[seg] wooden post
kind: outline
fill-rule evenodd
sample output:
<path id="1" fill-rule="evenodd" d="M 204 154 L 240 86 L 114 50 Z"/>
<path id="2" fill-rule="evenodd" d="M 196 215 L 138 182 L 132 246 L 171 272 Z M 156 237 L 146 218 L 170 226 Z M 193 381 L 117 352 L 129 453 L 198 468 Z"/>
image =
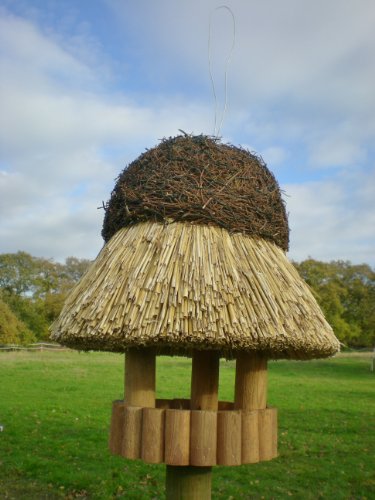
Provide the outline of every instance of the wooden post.
<path id="1" fill-rule="evenodd" d="M 151 463 L 162 463 L 164 459 L 164 442 L 165 432 L 164 434 L 165 427 L 164 423 L 165 419 L 165 410 L 158 408 L 143 408 L 142 415 L 142 441 L 141 456 L 144 461 Z"/>
<path id="2" fill-rule="evenodd" d="M 241 445 L 242 451 L 242 463 L 246 463 L 246 464 L 259 462 L 260 458 L 260 454 L 259 429 L 260 425 L 259 420 L 259 410 L 242 410 L 242 441 Z"/>
<path id="3" fill-rule="evenodd" d="M 123 431 L 124 433 L 122 443 L 122 454 L 125 458 L 132 459 L 139 459 L 141 456 L 141 442 L 142 420 L 142 408 L 133 406 L 129 407 L 125 406 L 124 409 L 124 424 Z"/>
<path id="4" fill-rule="evenodd" d="M 150 349 L 142 349 L 130 348 L 125 355 L 125 396 L 124 421 L 122 445 L 122 455 L 127 458 L 132 459 L 136 459 L 141 458 L 142 418 L 142 408 L 146 407 L 155 408 L 155 373 L 156 359 L 155 352 Z"/>
<path id="5" fill-rule="evenodd" d="M 271 460 L 277 456 L 277 412 L 275 408 L 268 408 L 259 412 L 259 457 L 261 461 Z"/>
<path id="6" fill-rule="evenodd" d="M 259 461 L 260 457 L 259 449 L 260 447 L 260 433 L 264 432 L 264 428 L 260 424 L 258 420 L 259 412 L 253 410 L 264 410 L 267 405 L 267 359 L 255 353 L 250 353 L 242 352 L 237 355 L 236 366 L 235 391 L 235 396 L 234 407 L 238 410 L 242 410 L 242 435 L 246 437 L 242 439 L 241 453 L 242 455 L 242 463 L 254 463 Z"/>
<path id="7" fill-rule="evenodd" d="M 130 348 L 125 355 L 125 402 L 126 406 L 143 407 L 155 408 L 155 376 L 156 356 L 154 351 L 150 349 L 144 349 Z"/>
<path id="8" fill-rule="evenodd" d="M 215 351 L 193 351 L 192 367 L 191 390 L 191 410 L 210 410 L 217 411 L 218 407 L 219 356 L 219 353 Z M 207 500 L 211 499 L 211 467 L 187 466 L 189 467 L 167 466 L 166 483 L 166 496 L 167 500 Z"/>
<path id="9" fill-rule="evenodd" d="M 216 411 L 218 407 L 218 394 L 219 372 L 219 356 L 216 351 L 194 351 L 192 359 L 191 392 L 191 410 L 211 410 Z"/>
<path id="10" fill-rule="evenodd" d="M 267 408 L 267 358 L 253 353 L 242 352 L 237 355 L 236 368 L 235 391 L 235 400 L 234 405 L 235 409 L 248 410 L 255 410 Z"/>
<path id="11" fill-rule="evenodd" d="M 197 466 L 210 466 L 216 464 L 217 448 L 217 417 L 218 415 L 216 411 L 200 410 L 192 410 L 191 415 L 190 452 L 190 465 Z"/>
<path id="12" fill-rule="evenodd" d="M 183 466 L 179 467 L 175 466 L 167 466 L 166 479 L 166 500 L 203 500 L 211 498 L 211 467 L 201 467 Z"/>
<path id="13" fill-rule="evenodd" d="M 116 454 L 121 455 L 122 451 L 122 446 L 124 427 L 124 401 L 113 401 L 112 412 L 110 433 L 109 448 L 112 454 Z"/>
<path id="14" fill-rule="evenodd" d="M 234 465 L 241 465 L 241 437 L 242 433 L 241 416 L 241 411 L 220 411 L 218 414 L 218 419 L 217 438 L 218 442 L 217 459 L 219 465 L 233 466 Z"/>

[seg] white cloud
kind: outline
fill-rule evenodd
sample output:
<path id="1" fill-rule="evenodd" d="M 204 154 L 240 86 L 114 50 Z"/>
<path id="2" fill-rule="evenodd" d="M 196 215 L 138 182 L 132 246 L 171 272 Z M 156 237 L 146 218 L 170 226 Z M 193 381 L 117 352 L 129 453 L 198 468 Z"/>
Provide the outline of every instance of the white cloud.
<path id="1" fill-rule="evenodd" d="M 344 136 L 347 152 L 345 163 L 358 161 L 364 148 L 363 143 L 375 135 L 375 96 L 373 90 L 375 79 L 375 38 L 372 33 L 375 22 L 375 3 L 371 0 L 362 0 L 359 8 L 357 0 L 349 0 L 344 3 L 340 0 L 305 2 L 297 0 L 270 0 L 266 2 L 233 0 L 230 4 L 236 19 L 236 45 L 233 59 L 229 69 L 229 108 L 222 133 L 228 134 L 231 127 L 247 135 L 245 142 L 259 143 L 263 149 L 263 141 L 278 142 L 281 138 L 302 141 L 313 155 L 312 164 L 317 160 L 313 152 L 317 144 L 322 150 L 331 144 L 333 150 L 338 140 L 334 133 L 337 123 L 349 120 L 355 133 L 350 137 Z M 186 82 L 184 89 L 189 93 L 189 87 L 199 88 L 210 105 L 212 100 L 208 71 L 207 48 L 209 14 L 218 4 L 213 1 L 202 2 L 198 0 L 175 2 L 164 0 L 154 3 L 141 0 L 129 15 L 129 6 L 118 0 L 110 0 L 118 18 L 127 29 L 141 31 L 143 54 L 147 56 L 148 67 L 144 72 L 146 78 L 156 71 L 170 81 Z M 223 11 L 213 16 L 213 33 L 219 33 L 211 40 L 216 50 L 213 55 L 219 104 L 223 103 L 224 64 L 232 39 L 231 16 Z M 339 162 L 344 157 L 336 153 L 327 156 L 328 161 Z"/>
<path id="2" fill-rule="evenodd" d="M 263 158 L 267 163 L 267 164 L 272 165 L 272 169 L 273 168 L 279 165 L 284 162 L 287 158 L 287 153 L 284 149 L 284 148 L 273 146 L 272 146 L 265 149 L 261 152 L 261 154 Z"/>
<path id="3" fill-rule="evenodd" d="M 287 209 L 290 213 L 289 220 L 291 231 L 290 256 L 296 260 L 303 260 L 310 255 L 317 259 L 326 260 L 350 260 L 354 262 L 374 263 L 375 233 L 375 168 L 370 171 L 344 172 L 329 181 L 310 182 L 303 184 L 289 184 L 283 187 L 288 194 Z"/>
<path id="4" fill-rule="evenodd" d="M 4 14 L 0 21 L 0 38 L 4 45 L 0 58 L 3 76 L 0 82 L 0 146 L 2 151 L 0 181 L 0 209 L 2 217 L 0 228 L 1 252 L 23 249 L 38 255 L 48 254 L 61 257 L 65 255 L 94 256 L 101 246 L 100 234 L 103 212 L 96 208 L 109 198 L 114 179 L 125 164 L 163 136 L 177 133 L 178 128 L 188 129 L 193 122 L 198 126 L 205 123 L 205 110 L 179 100 L 156 99 L 154 108 L 146 103 L 141 105 L 123 95 L 111 96 L 97 89 L 102 85 L 91 68 L 75 58 L 27 21 Z"/>

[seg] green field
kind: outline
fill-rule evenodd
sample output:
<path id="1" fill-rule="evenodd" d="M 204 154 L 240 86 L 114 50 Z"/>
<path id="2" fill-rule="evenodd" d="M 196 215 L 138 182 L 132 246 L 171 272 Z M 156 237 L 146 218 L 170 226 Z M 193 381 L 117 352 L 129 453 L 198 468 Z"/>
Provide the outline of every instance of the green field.
<path id="1" fill-rule="evenodd" d="M 0 435 L 0 498 L 13 499 L 110 499 L 114 498 L 145 499 L 164 498 L 164 467 L 129 461 L 110 455 L 107 450 L 108 432 L 112 400 L 122 398 L 123 384 L 123 356 L 103 353 L 65 352 L 17 352 L 0 354 L 0 425 L 4 427 Z M 370 359 L 363 356 L 342 356 L 330 360 L 307 362 L 278 361 L 269 363 L 269 403 L 279 409 L 279 459 L 259 464 L 236 467 L 215 467 L 213 474 L 213 499 L 275 499 L 290 498 L 375 499 L 375 373 L 370 372 Z M 190 362 L 187 358 L 158 358 L 157 377 L 158 397 L 189 397 Z M 233 399 L 234 363 L 222 361 L 220 372 L 220 399 Z"/>

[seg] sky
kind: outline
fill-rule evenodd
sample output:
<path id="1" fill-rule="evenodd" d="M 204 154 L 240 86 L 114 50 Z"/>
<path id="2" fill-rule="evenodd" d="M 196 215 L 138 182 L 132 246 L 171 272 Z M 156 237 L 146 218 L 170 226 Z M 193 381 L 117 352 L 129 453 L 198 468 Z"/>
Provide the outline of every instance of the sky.
<path id="1" fill-rule="evenodd" d="M 208 0 L 157 0 L 0 0 L 0 253 L 26 251 L 34 255 L 62 261 L 69 256 L 93 259 L 104 245 L 100 235 L 104 213 L 99 207 L 108 200 L 118 174 L 146 149 L 157 145 L 162 138 L 178 135 L 180 130 L 194 134 L 215 135 L 215 113 L 222 141 L 242 146 L 261 155 L 283 189 L 290 225 L 290 259 L 344 260 L 375 265 L 375 0 L 230 0 L 226 3 Z M 215 85 L 216 105 L 214 100 L 209 68 Z M 234 51 L 226 65 L 234 41 Z"/>

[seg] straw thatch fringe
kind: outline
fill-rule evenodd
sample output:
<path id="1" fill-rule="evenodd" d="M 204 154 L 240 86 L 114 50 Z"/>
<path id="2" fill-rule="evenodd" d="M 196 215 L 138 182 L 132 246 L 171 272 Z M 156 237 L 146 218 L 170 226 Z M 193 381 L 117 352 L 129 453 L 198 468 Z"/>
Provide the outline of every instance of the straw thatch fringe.
<path id="1" fill-rule="evenodd" d="M 308 287 L 302 280 L 281 249 L 271 242 L 238 234 L 231 234 L 222 228 L 184 223 L 163 224 L 146 222 L 119 230 L 104 247 L 91 267 L 70 295 L 60 316 L 53 326 L 52 338 L 65 345 L 85 350 L 97 349 L 121 352 L 134 346 L 157 347 L 160 353 L 189 354 L 192 348 L 220 350 L 223 356 L 232 357 L 239 350 L 254 350 L 263 352 L 272 358 L 285 358 L 305 359 L 330 356 L 339 350 L 339 344 Z"/>

